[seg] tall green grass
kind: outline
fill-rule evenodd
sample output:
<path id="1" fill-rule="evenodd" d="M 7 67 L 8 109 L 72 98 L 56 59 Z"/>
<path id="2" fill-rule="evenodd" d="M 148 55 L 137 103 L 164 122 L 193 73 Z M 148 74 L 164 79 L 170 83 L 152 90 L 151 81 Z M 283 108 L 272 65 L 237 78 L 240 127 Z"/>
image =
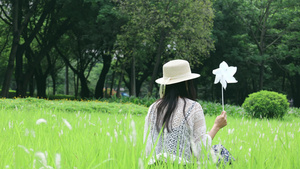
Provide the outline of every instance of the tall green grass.
<path id="1" fill-rule="evenodd" d="M 147 166 L 146 162 L 147 160 L 143 155 L 144 148 L 143 137 L 144 119 L 147 112 L 147 107 L 130 104 L 110 103 L 97 101 L 81 102 L 61 100 L 59 101 L 52 101 L 33 99 L 0 99 L 0 168 L 83 168 L 185 168 L 183 166 L 169 163 L 156 166 Z M 300 120 L 298 117 L 280 120 L 252 119 L 233 115 L 235 110 L 231 109 L 228 114 L 228 125 L 219 132 L 213 141 L 213 144 L 221 144 L 225 146 L 237 160 L 231 166 L 225 166 L 225 168 L 298 168 L 300 163 L 298 156 L 299 152 L 300 130 Z M 209 130 L 214 123 L 215 115 L 206 115 L 206 124 Z M 199 168 L 216 168 L 215 164 L 210 161 L 206 163 L 201 163 Z M 208 107 L 209 103 L 203 103 L 203 109 L 207 111 L 211 110 L 215 106 Z M 197 168 L 196 164 L 184 166 L 187 168 Z"/>

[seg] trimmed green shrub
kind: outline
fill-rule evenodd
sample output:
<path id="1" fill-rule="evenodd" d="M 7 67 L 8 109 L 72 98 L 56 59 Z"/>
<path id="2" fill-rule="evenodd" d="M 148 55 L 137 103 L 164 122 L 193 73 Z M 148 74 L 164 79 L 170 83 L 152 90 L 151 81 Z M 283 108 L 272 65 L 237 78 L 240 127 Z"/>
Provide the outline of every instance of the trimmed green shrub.
<path id="1" fill-rule="evenodd" d="M 245 100 L 242 106 L 250 116 L 258 118 L 281 118 L 287 113 L 289 106 L 289 104 L 287 99 L 285 95 L 275 92 L 262 90 L 258 92 L 250 94 Z"/>

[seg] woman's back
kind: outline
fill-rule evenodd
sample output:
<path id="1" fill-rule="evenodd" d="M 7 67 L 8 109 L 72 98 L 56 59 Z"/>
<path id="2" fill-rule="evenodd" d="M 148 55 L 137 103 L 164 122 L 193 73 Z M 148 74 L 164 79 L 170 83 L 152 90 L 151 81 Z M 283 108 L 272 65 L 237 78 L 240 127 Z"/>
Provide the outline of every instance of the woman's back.
<path id="1" fill-rule="evenodd" d="M 150 106 L 148 114 L 146 118 L 144 136 L 144 142 L 147 135 L 146 155 L 149 156 L 157 140 L 158 141 L 155 150 L 155 155 L 153 155 L 152 160 L 150 164 L 155 162 L 154 158 L 161 160 L 165 160 L 166 158 L 170 158 L 173 162 L 177 157 L 180 162 L 186 163 L 184 162 L 190 161 L 192 154 L 199 155 L 201 148 L 201 142 L 203 142 L 205 146 L 207 137 L 209 140 L 208 144 L 210 145 L 211 141 L 206 134 L 206 128 L 205 121 L 202 108 L 201 108 L 200 104 L 192 100 L 185 98 L 179 98 L 175 109 L 171 117 L 171 122 L 169 125 L 170 131 L 168 132 L 166 125 L 163 132 L 159 138 L 159 131 L 161 127 L 158 130 L 156 125 L 157 113 L 157 106 L 160 101 L 156 102 Z"/>

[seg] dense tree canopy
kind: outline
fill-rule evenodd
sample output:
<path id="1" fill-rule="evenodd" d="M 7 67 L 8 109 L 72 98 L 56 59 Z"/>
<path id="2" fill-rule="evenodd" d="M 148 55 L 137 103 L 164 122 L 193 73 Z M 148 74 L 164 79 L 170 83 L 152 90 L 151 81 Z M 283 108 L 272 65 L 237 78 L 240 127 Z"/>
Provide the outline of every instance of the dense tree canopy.
<path id="1" fill-rule="evenodd" d="M 101 98 L 114 94 L 128 91 L 133 96 L 156 96 L 157 87 L 153 81 L 162 75 L 161 66 L 169 60 L 177 58 L 186 59 L 191 63 L 193 71 L 201 74 L 201 78 L 196 80 L 198 94 L 201 99 L 216 101 L 220 98 L 220 89 L 218 85 L 213 85 L 214 77 L 211 72 L 224 60 L 230 65 L 238 66 L 236 77 L 239 83 L 230 85 L 226 91 L 226 99 L 228 103 L 242 104 L 248 94 L 264 89 L 283 93 L 293 100 L 295 106 L 300 106 L 300 18 L 300 2 L 296 0 L 218 0 L 213 1 L 173 0 L 156 1 L 150 0 L 47 0 L 43 1 L 29 0 L 2 0 L 0 4 L 0 83 L 2 97 L 9 97 L 9 89 L 16 90 L 16 96 L 33 96 L 46 97 L 51 94 L 58 94 L 69 93 L 75 95 L 80 94 L 80 98 Z M 50 94 L 49 87 L 53 90 Z"/>

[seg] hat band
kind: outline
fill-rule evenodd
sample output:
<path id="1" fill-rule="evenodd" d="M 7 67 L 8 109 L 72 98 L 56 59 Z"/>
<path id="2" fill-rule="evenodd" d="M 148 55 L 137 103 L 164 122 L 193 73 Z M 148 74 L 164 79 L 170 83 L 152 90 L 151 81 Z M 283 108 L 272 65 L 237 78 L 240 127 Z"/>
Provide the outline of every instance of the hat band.
<path id="1" fill-rule="evenodd" d="M 164 82 L 162 83 L 165 84 L 172 80 L 183 79 L 188 76 L 192 74 L 189 72 L 190 73 L 183 74 L 179 76 L 169 77 L 163 77 Z"/>

